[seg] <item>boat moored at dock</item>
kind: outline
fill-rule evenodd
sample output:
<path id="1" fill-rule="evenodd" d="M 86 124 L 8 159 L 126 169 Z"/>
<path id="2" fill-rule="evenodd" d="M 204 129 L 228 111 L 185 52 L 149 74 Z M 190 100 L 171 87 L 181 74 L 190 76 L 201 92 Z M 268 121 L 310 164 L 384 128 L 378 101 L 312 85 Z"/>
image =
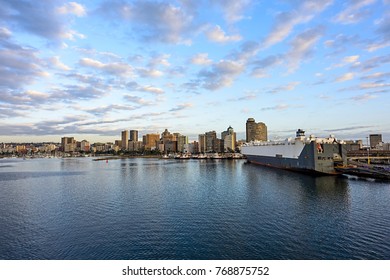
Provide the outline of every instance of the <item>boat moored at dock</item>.
<path id="1" fill-rule="evenodd" d="M 273 167 L 296 171 L 321 174 L 334 175 L 343 173 L 335 168 L 339 166 L 345 166 L 347 163 L 346 148 L 344 142 L 338 140 L 333 136 L 326 138 L 318 138 L 313 136 L 305 137 L 305 131 L 298 129 L 295 139 L 289 138 L 283 141 L 254 141 L 244 144 L 241 148 L 241 153 L 247 157 L 248 162 Z"/>

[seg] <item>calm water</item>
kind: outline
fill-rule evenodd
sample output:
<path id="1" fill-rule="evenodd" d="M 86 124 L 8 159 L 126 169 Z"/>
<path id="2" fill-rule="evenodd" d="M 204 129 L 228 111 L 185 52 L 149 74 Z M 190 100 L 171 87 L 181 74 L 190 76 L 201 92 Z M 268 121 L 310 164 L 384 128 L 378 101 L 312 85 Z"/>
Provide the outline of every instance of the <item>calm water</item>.
<path id="1" fill-rule="evenodd" d="M 331 177 L 315 177 L 256 166 L 240 161 L 182 161 L 151 159 L 133 159 L 105 161 L 93 161 L 89 158 L 71 159 L 0 160 L 0 259 L 269 259 L 390 259 L 390 183 Z"/>

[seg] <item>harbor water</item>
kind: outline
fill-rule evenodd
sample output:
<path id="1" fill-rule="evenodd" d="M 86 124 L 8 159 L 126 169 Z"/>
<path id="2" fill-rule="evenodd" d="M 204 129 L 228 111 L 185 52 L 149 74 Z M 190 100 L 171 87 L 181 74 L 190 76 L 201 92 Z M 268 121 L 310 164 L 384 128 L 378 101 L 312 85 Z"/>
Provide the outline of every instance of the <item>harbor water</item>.
<path id="1" fill-rule="evenodd" d="M 245 160 L 167 160 L 138 158 L 103 161 L 94 161 L 90 158 L 47 159 L 0 159 L 0 259 L 112 259 L 116 260 L 135 259 L 149 260 L 164 259 L 232 259 L 236 260 L 243 259 L 390 259 L 390 183 L 329 176 L 317 177 L 248 164 Z"/>

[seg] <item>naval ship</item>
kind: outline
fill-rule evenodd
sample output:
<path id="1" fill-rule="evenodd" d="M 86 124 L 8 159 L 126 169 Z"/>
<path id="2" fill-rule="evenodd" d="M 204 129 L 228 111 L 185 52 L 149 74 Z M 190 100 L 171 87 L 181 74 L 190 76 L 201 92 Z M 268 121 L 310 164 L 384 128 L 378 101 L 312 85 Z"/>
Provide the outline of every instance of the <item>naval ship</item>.
<path id="1" fill-rule="evenodd" d="M 335 175 L 343 173 L 338 169 L 338 167 L 347 165 L 347 153 L 345 143 L 336 139 L 332 134 L 327 138 L 318 138 L 311 135 L 308 137 L 305 136 L 305 131 L 298 128 L 295 139 L 289 138 L 283 141 L 253 141 L 244 144 L 241 148 L 241 153 L 247 157 L 247 161 L 256 164 L 296 171 L 309 173 L 313 173 L 321 175 Z"/>

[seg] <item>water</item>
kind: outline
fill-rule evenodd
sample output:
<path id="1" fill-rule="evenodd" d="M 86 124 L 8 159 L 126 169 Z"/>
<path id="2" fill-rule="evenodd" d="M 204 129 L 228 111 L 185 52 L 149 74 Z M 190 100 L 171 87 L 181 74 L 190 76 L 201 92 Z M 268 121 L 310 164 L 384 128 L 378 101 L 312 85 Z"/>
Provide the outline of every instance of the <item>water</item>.
<path id="1" fill-rule="evenodd" d="M 76 159 L 0 160 L 0 259 L 239 259 L 390 259 L 390 183 L 365 180 L 353 180 L 342 177 L 316 177 L 247 164 L 244 160 L 230 161 L 135 159 L 104 161 L 93 161 L 89 158 Z"/>

